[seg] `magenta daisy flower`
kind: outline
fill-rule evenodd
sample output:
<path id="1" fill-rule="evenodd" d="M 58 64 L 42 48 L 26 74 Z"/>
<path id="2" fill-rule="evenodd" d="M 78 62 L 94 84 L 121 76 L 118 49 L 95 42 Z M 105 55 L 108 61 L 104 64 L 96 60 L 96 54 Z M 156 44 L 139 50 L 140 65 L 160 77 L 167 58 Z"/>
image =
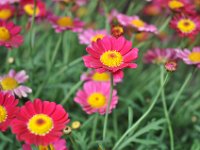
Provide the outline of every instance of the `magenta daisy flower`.
<path id="1" fill-rule="evenodd" d="M 80 44 L 84 44 L 88 45 L 92 43 L 90 42 L 95 42 L 99 39 L 102 39 L 106 34 L 107 36 L 107 34 L 106 30 L 99 30 L 87 29 L 89 30 L 85 30 L 81 33 L 79 33 L 79 38 Z"/>
<path id="2" fill-rule="evenodd" d="M 4 4 L 6 5 L 0 5 L 0 20 L 6 20 L 10 19 L 13 15 L 15 10 L 13 6 L 9 4 Z"/>
<path id="3" fill-rule="evenodd" d="M 22 29 L 18 26 L 14 25 L 13 21 L 8 23 L 4 21 L 0 21 L 0 46 L 5 46 L 7 48 L 14 48 L 12 47 L 16 48 L 20 46 L 23 42 L 23 36 L 22 36 L 19 34 L 21 30 Z"/>
<path id="4" fill-rule="evenodd" d="M 31 88 L 28 87 L 23 85 L 22 84 L 27 81 L 29 77 L 28 76 L 24 70 L 17 72 L 16 71 L 12 69 L 13 70 L 10 70 L 8 74 L 3 76 L 0 76 L 0 85 L 2 90 L 7 93 L 7 92 L 13 95 L 15 94 L 16 95 L 21 98 L 22 97 L 26 97 L 29 95 L 27 94 L 32 92 Z"/>
<path id="5" fill-rule="evenodd" d="M 132 42 L 131 42 L 127 40 L 122 36 L 118 38 L 107 36 L 106 36 L 102 39 L 97 40 L 97 42 L 93 42 L 91 45 L 86 48 L 86 51 L 90 54 L 88 55 L 83 57 L 84 62 L 86 67 L 96 69 L 97 72 L 101 73 L 106 72 L 110 72 L 116 75 L 118 74 L 119 76 L 123 77 L 123 73 L 122 69 L 127 68 L 137 68 L 137 64 L 132 62 L 137 59 L 138 55 L 138 49 L 136 48 L 132 48 Z"/>
<path id="6" fill-rule="evenodd" d="M 66 146 L 66 141 L 64 139 L 61 139 L 57 140 L 58 141 L 52 143 L 52 144 L 45 146 L 39 145 L 38 148 L 40 150 L 48 150 L 50 147 L 50 150 L 68 150 Z M 22 147 L 23 150 L 32 150 L 31 145 L 27 144 L 24 144 Z"/>
<path id="7" fill-rule="evenodd" d="M 54 28 L 57 33 L 62 32 L 66 30 L 72 30 L 74 32 L 81 32 L 84 25 L 84 23 L 77 18 L 74 19 L 68 16 L 64 16 L 60 17 L 56 16 L 51 16 L 49 19 L 51 23 L 53 28 Z"/>
<path id="8" fill-rule="evenodd" d="M 144 54 L 144 58 L 143 59 L 145 63 L 163 64 L 170 60 L 175 60 L 177 59 L 176 52 L 175 50 L 171 48 L 163 49 L 155 48 L 157 49 L 149 50 Z"/>
<path id="9" fill-rule="evenodd" d="M 88 73 L 83 73 L 81 76 L 81 80 L 84 81 L 88 81 L 103 82 L 110 82 L 110 74 L 109 72 L 105 72 L 101 73 L 94 71 L 96 70 L 92 70 Z M 114 83 L 117 83 L 122 81 L 122 78 L 118 77 L 119 76 L 114 76 Z"/>
<path id="10" fill-rule="evenodd" d="M 29 101 L 25 103 L 25 105 L 20 108 L 19 113 L 15 116 L 17 117 L 13 120 L 13 124 L 11 125 L 12 131 L 17 137 L 18 141 L 23 141 L 27 144 L 33 144 L 38 146 L 41 145 L 46 146 L 55 142 L 60 139 L 63 133 L 63 129 L 64 129 L 69 121 L 68 114 L 65 110 L 61 105 L 57 105 L 55 102 L 43 101 L 39 99 L 35 99 L 33 102 Z"/>
<path id="11" fill-rule="evenodd" d="M 106 110 L 108 103 L 110 92 L 110 83 L 102 82 L 97 82 L 89 81 L 91 82 L 86 82 L 83 86 L 83 90 L 80 90 L 78 91 L 74 100 L 76 103 L 80 104 L 84 111 L 88 114 L 92 114 L 97 112 L 102 115 L 106 114 Z M 118 99 L 117 92 L 115 89 L 113 92 L 113 96 L 111 102 L 109 110 L 109 114 L 115 108 L 118 102 Z"/>
<path id="12" fill-rule="evenodd" d="M 0 92 L 0 131 L 5 131 L 11 123 L 15 117 L 17 112 L 18 112 L 18 107 L 15 106 L 18 104 L 18 100 L 15 99 L 15 97 L 7 93 L 8 94 L 6 94 L 2 92 Z"/>
<path id="13" fill-rule="evenodd" d="M 170 24 L 171 28 L 175 29 L 179 34 L 179 36 L 184 37 L 193 37 L 199 33 L 200 29 L 200 20 L 198 16 L 188 16 L 179 15 L 175 16 L 171 21 Z"/>
<path id="14" fill-rule="evenodd" d="M 191 65 L 197 65 L 198 68 L 200 68 L 200 47 L 195 47 L 191 50 L 193 51 L 191 51 L 187 49 L 182 50 L 178 49 L 176 50 L 177 54 L 177 58 L 178 57 L 183 60 L 186 64 Z"/>
<path id="15" fill-rule="evenodd" d="M 21 6 L 23 11 L 29 16 L 33 16 L 34 14 L 34 0 L 21 0 L 20 2 L 20 6 Z M 36 0 L 35 16 L 38 17 L 45 17 L 47 14 L 46 6 L 45 3 L 40 0 Z"/>

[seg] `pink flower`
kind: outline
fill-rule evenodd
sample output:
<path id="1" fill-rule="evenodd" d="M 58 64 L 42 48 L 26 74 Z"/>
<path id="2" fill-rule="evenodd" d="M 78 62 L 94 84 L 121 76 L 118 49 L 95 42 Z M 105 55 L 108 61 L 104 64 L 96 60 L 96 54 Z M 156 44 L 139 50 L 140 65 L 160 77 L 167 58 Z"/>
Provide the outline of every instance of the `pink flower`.
<path id="1" fill-rule="evenodd" d="M 15 26 L 13 22 L 8 22 L 8 23 L 4 21 L 0 21 L 0 46 L 5 46 L 7 48 L 14 48 L 12 47 L 16 48 L 20 46 L 23 42 L 23 36 L 22 36 L 19 34 L 21 30 L 21 27 L 17 26 Z"/>
<path id="2" fill-rule="evenodd" d="M 144 59 L 143 59 L 145 63 L 163 64 L 170 60 L 175 60 L 177 59 L 176 52 L 175 50 L 170 48 L 164 49 L 163 49 L 155 48 L 157 49 L 149 50 L 144 54 Z"/>
<path id="3" fill-rule="evenodd" d="M 101 73 L 94 71 L 96 70 L 92 70 L 88 73 L 83 73 L 81 77 L 81 80 L 84 81 L 88 81 L 103 82 L 110 82 L 110 74 L 109 72 L 105 72 Z M 117 83 L 122 81 L 122 78 L 118 78 L 118 76 L 114 76 L 114 83 Z"/>
<path id="4" fill-rule="evenodd" d="M 97 112 L 102 115 L 106 113 L 106 110 L 108 103 L 110 92 L 110 84 L 105 82 L 97 82 L 89 81 L 91 82 L 86 82 L 83 86 L 83 90 L 80 90 L 78 91 L 74 100 L 76 103 L 80 104 L 84 111 L 88 114 L 92 114 Z M 109 114 L 115 108 L 118 102 L 117 92 L 115 89 L 113 92 L 113 96 L 111 102 L 109 110 Z"/>
<path id="5" fill-rule="evenodd" d="M 170 24 L 171 28 L 175 29 L 179 34 L 180 37 L 193 37 L 199 33 L 200 29 L 200 20 L 198 16 L 191 16 L 181 15 L 177 15 L 171 20 Z"/>
<path id="6" fill-rule="evenodd" d="M 32 91 L 29 87 L 22 85 L 23 83 L 27 81 L 29 77 L 28 76 L 24 70 L 17 72 L 16 71 L 12 69 L 13 70 L 10 70 L 8 74 L 3 76 L 0 76 L 0 84 L 3 91 L 7 93 L 7 92 L 13 95 L 15 94 L 19 97 L 22 98 L 20 97 L 25 97 L 29 96 L 27 94 L 32 92 Z"/>
<path id="7" fill-rule="evenodd" d="M 43 101 L 39 99 L 35 99 L 33 102 L 29 101 L 25 103 L 25 105 L 21 107 L 19 112 L 14 120 L 11 126 L 12 130 L 13 133 L 16 134 L 17 138 L 19 141 L 23 141 L 27 144 L 30 144 L 46 146 L 55 142 L 62 136 L 63 132 L 63 130 L 66 126 L 69 121 L 68 114 L 65 110 L 61 105 L 57 105 L 55 102 Z"/>
<path id="8" fill-rule="evenodd" d="M 6 5 L 0 5 L 0 20 L 8 20 L 9 19 L 13 16 L 15 9 L 13 6 L 9 4 L 4 4 Z"/>
<path id="9" fill-rule="evenodd" d="M 18 111 L 19 110 L 17 106 L 16 105 L 18 104 L 18 100 L 17 99 L 16 100 L 14 96 L 0 92 L 0 131 L 5 131 L 12 122 L 16 115 L 16 114 Z"/>
<path id="10" fill-rule="evenodd" d="M 97 72 L 101 73 L 106 72 L 110 72 L 114 74 L 118 74 L 122 78 L 123 77 L 123 73 L 122 69 L 127 68 L 137 68 L 137 64 L 133 63 L 132 61 L 136 60 L 138 56 L 138 49 L 136 48 L 132 48 L 132 42 L 131 42 L 127 40 L 122 36 L 118 38 L 107 36 L 106 36 L 102 39 L 97 40 L 97 42 L 93 42 L 91 45 L 86 48 L 86 51 L 90 54 L 86 56 L 83 56 L 84 63 L 86 67 L 96 69 Z"/>
<path id="11" fill-rule="evenodd" d="M 30 16 L 33 16 L 34 14 L 34 0 L 21 0 L 20 5 L 25 13 Z M 46 6 L 45 3 L 40 0 L 36 0 L 36 4 L 35 15 L 37 17 L 45 17 L 47 14 Z"/>
<path id="12" fill-rule="evenodd" d="M 102 39 L 106 34 L 107 36 L 107 34 L 106 30 L 99 30 L 87 29 L 89 30 L 85 30 L 81 33 L 79 33 L 79 38 L 80 44 L 84 44 L 88 45 L 92 43 L 92 42 L 96 42 L 98 39 Z"/>
<path id="13" fill-rule="evenodd" d="M 130 26 L 136 29 L 141 32 L 142 31 L 156 33 L 158 32 L 156 27 L 153 25 L 148 24 L 142 20 L 137 16 L 128 16 L 117 12 L 116 10 L 112 10 L 109 19 L 111 21 L 115 18 L 116 18 L 118 22 L 122 25 L 128 27 L 126 26 Z"/>
<path id="14" fill-rule="evenodd" d="M 72 30 L 74 32 L 81 32 L 84 25 L 84 23 L 77 18 L 74 19 L 68 16 L 64 16 L 60 17 L 51 15 L 49 19 L 51 23 L 53 28 L 54 28 L 57 33 L 64 32 L 62 31 L 68 30 Z"/>
<path id="15" fill-rule="evenodd" d="M 64 139 L 61 139 L 57 140 L 58 141 L 52 143 L 52 144 L 45 146 L 43 146 L 41 145 L 37 147 L 41 150 L 48 150 L 49 146 L 51 148 L 49 149 L 56 150 L 68 150 L 66 146 L 66 141 Z M 22 149 L 25 150 L 32 150 L 31 145 L 27 144 L 23 144 Z"/>
<path id="16" fill-rule="evenodd" d="M 177 54 L 177 58 L 178 57 L 183 60 L 186 64 L 191 65 L 197 65 L 198 68 L 200 68 L 200 47 L 195 47 L 191 50 L 193 51 L 191 51 L 187 49 L 182 50 L 178 49 L 176 50 Z"/>
<path id="17" fill-rule="evenodd" d="M 8 3 L 12 4 L 10 3 L 20 2 L 20 0 L 0 0 L 0 4 L 3 5 Z"/>

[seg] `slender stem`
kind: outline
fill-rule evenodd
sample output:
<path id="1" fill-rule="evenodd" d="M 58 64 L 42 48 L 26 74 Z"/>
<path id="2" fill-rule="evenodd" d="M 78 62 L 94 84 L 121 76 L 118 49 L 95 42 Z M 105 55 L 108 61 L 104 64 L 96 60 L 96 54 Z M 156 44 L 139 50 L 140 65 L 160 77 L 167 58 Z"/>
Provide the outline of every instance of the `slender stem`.
<path id="1" fill-rule="evenodd" d="M 170 150 L 174 150 L 174 138 L 173 131 L 170 118 L 168 113 L 166 101 L 165 94 L 165 88 L 163 87 L 161 95 L 162 99 L 163 106 L 164 110 L 165 118 L 166 118 L 169 132 L 170 140 Z M 161 86 L 164 82 L 164 69 L 162 65 L 161 68 L 161 77 L 160 75 Z"/>
<path id="2" fill-rule="evenodd" d="M 110 82 L 110 96 L 108 101 L 107 110 L 106 108 L 106 113 L 104 121 L 103 132 L 103 140 L 105 140 L 106 136 L 107 129 L 108 115 L 110 110 L 110 106 L 113 94 L 113 89 L 114 85 L 113 81 L 114 83 L 113 79 L 113 75 L 111 72 L 111 76 L 110 74 L 111 77 Z"/>
<path id="3" fill-rule="evenodd" d="M 83 82 L 81 79 L 80 81 L 75 84 L 70 90 L 66 96 L 60 104 L 63 105 L 67 102 L 72 94 L 80 87 Z"/>
<path id="4" fill-rule="evenodd" d="M 92 130 L 92 134 L 91 137 L 92 141 L 95 141 L 96 139 L 96 131 L 98 119 L 98 113 L 96 113 L 94 118 L 94 122 Z"/>
<path id="5" fill-rule="evenodd" d="M 107 6 L 108 6 L 104 0 L 102 0 L 103 7 L 105 12 L 105 18 L 106 16 L 105 23 L 105 27 L 107 32 L 109 33 L 110 31 L 110 27 L 108 17 L 109 11 Z"/>
<path id="6" fill-rule="evenodd" d="M 39 87 L 35 93 L 35 97 L 38 97 L 40 93 L 43 89 L 48 81 L 50 76 L 50 73 L 54 65 L 54 62 L 59 49 L 61 44 L 62 38 L 63 37 L 61 33 L 59 40 L 58 40 L 54 50 L 53 56 L 52 56 L 50 64 L 48 69 L 47 70 L 46 78 L 44 79 L 42 85 L 41 83 L 41 87 L 40 85 Z"/>
<path id="7" fill-rule="evenodd" d="M 190 72 L 186 78 L 180 89 L 177 94 L 175 98 L 172 103 L 172 104 L 169 109 L 169 114 L 170 114 L 178 101 L 180 97 L 186 86 L 190 80 L 192 76 L 193 72 Z"/>
<path id="8" fill-rule="evenodd" d="M 150 106 L 146 112 L 136 121 L 136 123 L 131 126 L 121 137 L 114 146 L 112 150 L 116 150 L 124 139 L 128 136 L 126 135 L 129 135 L 129 133 L 135 131 L 135 130 L 140 124 L 149 114 L 154 107 L 158 99 L 158 98 L 160 95 L 162 91 L 162 89 L 164 86 L 168 78 L 168 74 L 167 74 L 163 83 L 159 89 Z"/>
<path id="9" fill-rule="evenodd" d="M 30 80 L 33 81 L 33 77 L 34 71 L 33 73 L 34 68 L 33 70 L 34 66 L 34 63 L 33 58 L 34 58 L 33 54 L 34 46 L 34 39 L 35 37 L 33 28 L 35 21 L 36 7 L 36 0 L 34 0 L 34 11 L 32 17 L 30 29 L 30 38 L 29 36 L 30 40 L 29 42 L 30 46 L 30 63 L 31 67 L 30 76 Z"/>

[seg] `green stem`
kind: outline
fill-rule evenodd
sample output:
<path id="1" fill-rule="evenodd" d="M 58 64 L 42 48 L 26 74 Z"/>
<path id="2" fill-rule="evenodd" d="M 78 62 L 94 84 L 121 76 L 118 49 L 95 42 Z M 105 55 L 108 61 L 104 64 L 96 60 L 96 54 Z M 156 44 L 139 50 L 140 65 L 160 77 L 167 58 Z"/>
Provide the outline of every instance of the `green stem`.
<path id="1" fill-rule="evenodd" d="M 149 114 L 154 107 L 159 97 L 166 82 L 168 78 L 168 73 L 163 83 L 159 89 L 150 106 L 146 112 L 136 121 L 136 123 L 131 126 L 122 136 L 117 142 L 114 146 L 112 150 L 114 150 L 118 149 L 118 148 L 121 143 L 129 134 L 130 133 L 134 131 L 135 131 L 135 130 L 140 124 Z"/>
<path id="2" fill-rule="evenodd" d="M 110 83 L 110 96 L 108 101 L 107 110 L 106 108 L 106 113 L 104 121 L 103 132 L 103 142 L 105 140 L 106 136 L 107 128 L 108 116 L 110 108 L 110 106 L 113 94 L 114 81 L 113 80 L 113 75 L 112 72 L 110 76 L 111 76 Z"/>
<path id="3" fill-rule="evenodd" d="M 170 150 L 174 150 L 174 138 L 173 131 L 172 127 L 171 122 L 167 108 L 166 100 L 165 95 L 165 88 L 163 87 L 161 95 L 162 99 L 163 106 L 164 110 L 165 118 L 166 118 L 169 132 L 170 140 Z M 162 65 L 161 67 L 161 77 L 160 75 L 161 86 L 163 85 L 164 81 L 164 69 Z"/>
<path id="4" fill-rule="evenodd" d="M 57 42 L 56 47 L 55 45 L 54 53 L 53 53 L 51 61 L 48 69 L 47 70 L 47 74 L 45 80 L 44 78 L 42 85 L 41 83 L 41 87 L 40 85 L 38 89 L 35 93 L 35 97 L 38 97 L 40 93 L 43 89 L 48 81 L 50 76 L 50 73 L 54 65 L 53 66 L 55 59 L 55 58 L 58 52 L 59 48 L 61 44 L 62 38 L 62 34 Z"/>
<path id="5" fill-rule="evenodd" d="M 105 23 L 105 27 L 107 32 L 109 33 L 110 31 L 110 26 L 108 18 L 109 12 L 107 5 L 108 6 L 104 0 L 102 0 L 103 7 L 105 12 L 105 18 L 106 16 Z"/>
<path id="6" fill-rule="evenodd" d="M 63 102 L 62 100 L 60 104 L 63 105 L 67 102 L 71 95 L 82 85 L 83 81 L 81 80 L 75 84 L 70 90 L 66 96 L 63 100 Z"/>
<path id="7" fill-rule="evenodd" d="M 94 118 L 94 122 L 92 130 L 92 133 L 91 137 L 92 141 L 95 141 L 96 139 L 96 132 L 98 119 L 98 113 L 96 113 Z"/>
<path id="8" fill-rule="evenodd" d="M 180 89 L 177 94 L 175 98 L 172 103 L 172 104 L 169 109 L 169 115 L 171 113 L 179 99 L 182 93 L 186 87 L 186 86 L 190 80 L 192 76 L 193 72 L 190 72 L 186 78 Z"/>

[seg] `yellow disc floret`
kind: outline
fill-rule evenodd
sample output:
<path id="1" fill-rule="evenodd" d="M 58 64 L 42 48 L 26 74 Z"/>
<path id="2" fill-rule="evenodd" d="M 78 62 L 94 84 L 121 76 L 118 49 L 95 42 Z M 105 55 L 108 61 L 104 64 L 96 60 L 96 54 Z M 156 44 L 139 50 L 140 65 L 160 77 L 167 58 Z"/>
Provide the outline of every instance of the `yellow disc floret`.
<path id="1" fill-rule="evenodd" d="M 34 15 L 34 11 L 35 11 L 35 16 L 38 16 L 40 12 L 40 9 L 37 6 L 34 8 L 34 5 L 33 4 L 27 4 L 24 6 L 24 10 L 29 16 L 33 16 Z M 34 9 L 35 9 L 35 10 Z"/>
<path id="2" fill-rule="evenodd" d="M 180 21 L 179 19 L 177 26 L 180 31 L 184 33 L 190 33 L 196 29 L 196 25 L 195 22 L 189 19 L 181 19 Z"/>
<path id="3" fill-rule="evenodd" d="M 109 81 L 110 79 L 110 74 L 107 72 L 101 73 L 95 72 L 92 76 L 92 80 L 97 81 Z"/>
<path id="4" fill-rule="evenodd" d="M 95 92 L 97 93 L 92 93 L 88 98 L 87 100 L 89 105 L 93 108 L 99 108 L 103 107 L 106 103 L 106 97 L 101 93 Z"/>
<path id="5" fill-rule="evenodd" d="M 68 17 L 62 17 L 57 20 L 57 24 L 62 27 L 73 27 L 74 23 L 72 18 Z"/>
<path id="6" fill-rule="evenodd" d="M 102 64 L 108 67 L 112 67 L 111 68 L 120 66 L 122 64 L 123 60 L 123 56 L 120 54 L 122 53 L 120 53 L 115 50 L 109 50 L 105 52 L 101 55 L 100 60 Z"/>
<path id="7" fill-rule="evenodd" d="M 55 150 L 54 146 L 52 144 L 45 146 L 39 145 L 38 149 L 41 150 Z"/>
<path id="8" fill-rule="evenodd" d="M 188 55 L 190 56 L 188 56 L 191 61 L 195 63 L 200 63 L 200 52 L 193 52 Z"/>
<path id="9" fill-rule="evenodd" d="M 3 78 L 3 79 L 0 83 L 4 91 L 5 90 L 14 90 L 18 85 L 18 83 L 14 78 L 10 77 L 7 77 Z"/>
<path id="10" fill-rule="evenodd" d="M 2 106 L 0 104 L 0 123 L 2 123 L 6 121 L 7 117 L 7 113 L 6 109 Z"/>
<path id="11" fill-rule="evenodd" d="M 91 38 L 92 43 L 93 42 L 95 42 L 99 39 L 104 39 L 102 38 L 106 35 L 100 34 L 98 34 L 94 36 Z"/>
<path id="12" fill-rule="evenodd" d="M 145 26 L 145 22 L 140 19 L 135 19 L 131 21 L 131 24 L 138 28 L 140 27 L 144 27 Z"/>
<path id="13" fill-rule="evenodd" d="M 8 29 L 4 27 L 0 27 L 0 41 L 6 41 L 10 39 L 10 33 Z"/>
<path id="14" fill-rule="evenodd" d="M 183 3 L 177 0 L 171 0 L 171 2 L 170 0 L 168 4 L 169 8 L 173 9 L 177 9 L 183 7 L 185 5 Z"/>
<path id="15" fill-rule="evenodd" d="M 35 115 L 31 118 L 29 120 L 27 126 L 30 132 L 33 134 L 41 136 L 45 136 L 47 134 L 52 130 L 54 126 L 53 121 L 50 117 L 45 114 L 37 114 Z"/>
<path id="16" fill-rule="evenodd" d="M 10 9 L 4 9 L 0 10 L 0 19 L 2 20 L 6 20 L 11 17 L 12 13 Z"/>

